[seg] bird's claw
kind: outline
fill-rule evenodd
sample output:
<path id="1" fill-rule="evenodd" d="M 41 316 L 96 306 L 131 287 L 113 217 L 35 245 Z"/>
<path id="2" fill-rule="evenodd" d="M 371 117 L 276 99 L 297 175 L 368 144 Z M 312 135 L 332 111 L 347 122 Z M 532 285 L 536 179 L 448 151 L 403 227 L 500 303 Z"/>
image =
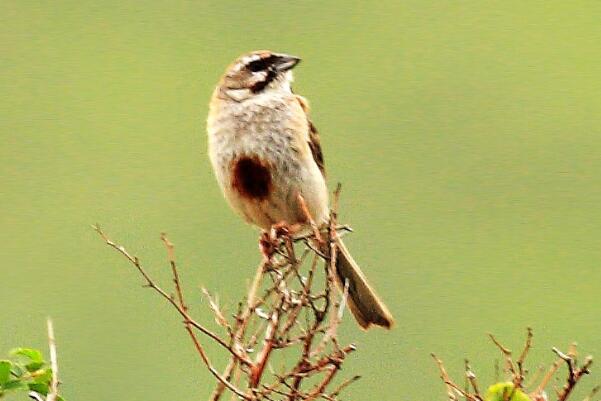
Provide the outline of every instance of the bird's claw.
<path id="1" fill-rule="evenodd" d="M 284 221 L 274 224 L 269 230 L 262 233 L 259 239 L 259 249 L 266 260 L 269 261 L 278 248 L 280 247 L 282 243 L 286 243 L 290 242 L 294 235 L 302 230 L 302 226 L 299 224 L 290 224 Z"/>

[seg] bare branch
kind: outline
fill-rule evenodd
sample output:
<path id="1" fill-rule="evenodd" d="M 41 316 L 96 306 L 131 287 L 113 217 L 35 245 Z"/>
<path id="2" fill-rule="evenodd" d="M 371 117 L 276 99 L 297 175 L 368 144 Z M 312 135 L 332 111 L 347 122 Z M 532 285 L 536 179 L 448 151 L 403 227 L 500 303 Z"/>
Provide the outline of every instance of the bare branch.
<path id="1" fill-rule="evenodd" d="M 346 304 L 349 283 L 344 283 L 340 300 L 332 290 L 336 284 L 334 272 L 336 260 L 338 231 L 348 232 L 351 228 L 336 224 L 336 211 L 339 187 L 334 197 L 335 207 L 328 225 L 320 228 L 313 220 L 302 197 L 299 201 L 313 230 L 301 237 L 294 237 L 295 228 L 283 224 L 275 225 L 269 233 L 264 233 L 260 240 L 263 257 L 250 284 L 244 301 L 238 303 L 238 310 L 231 317 L 224 313 L 216 297 L 202 287 L 202 292 L 207 300 L 216 325 L 224 329 L 223 338 L 191 317 L 173 246 L 165 234 L 160 235 L 165 247 L 172 277 L 173 295 L 161 288 L 148 273 L 138 258 L 110 239 L 98 226 L 94 227 L 105 243 L 122 255 L 133 265 L 144 280 L 145 286 L 151 288 L 169 303 L 183 319 L 184 327 L 204 365 L 216 380 L 217 385 L 208 400 L 217 401 L 229 390 L 233 398 L 251 401 L 274 401 L 284 398 L 290 401 L 307 401 L 321 399 L 336 401 L 341 391 L 357 380 L 358 375 L 344 381 L 333 390 L 329 389 L 347 356 L 355 350 L 355 345 L 339 346 L 337 332 Z M 199 333 L 227 350 L 230 355 L 228 364 L 221 373 L 211 363 Z M 274 355 L 285 349 L 286 357 L 297 354 L 297 360 L 286 360 L 277 374 L 273 366 Z M 324 280 L 315 280 L 322 275 L 317 265 L 323 260 Z M 306 247 L 301 253 L 298 249 L 304 242 Z M 271 384 L 265 384 L 266 376 L 270 376 Z M 274 376 L 265 374 L 266 370 Z"/>
<path id="2" fill-rule="evenodd" d="M 507 348 L 500 343 L 493 334 L 489 333 L 488 336 L 499 349 L 505 357 L 506 367 L 509 372 L 510 372 L 514 379 L 514 383 L 518 388 L 521 381 L 515 368 L 512 357 L 512 351 Z"/>
<path id="3" fill-rule="evenodd" d="M 589 369 L 593 361 L 591 356 L 586 357 L 582 366 L 578 368 L 575 363 L 574 358 L 576 354 L 574 344 L 570 350 L 570 354 L 565 354 L 553 346 L 552 350 L 557 356 L 565 362 L 568 368 L 568 376 L 564 385 L 558 393 L 558 401 L 563 401 L 567 400 L 572 391 L 583 375 L 589 374 Z"/>
<path id="4" fill-rule="evenodd" d="M 361 376 L 357 375 L 343 381 L 333 392 L 329 394 L 329 399 L 333 399 L 337 396 L 348 386 L 361 378 Z"/>
<path id="5" fill-rule="evenodd" d="M 527 330 L 527 336 L 524 348 L 518 359 L 516 363 L 518 367 L 518 376 L 514 382 L 517 388 L 522 387 L 522 383 L 524 379 L 524 374 L 525 374 L 523 366 L 525 360 L 532 345 L 533 333 L 532 328 L 528 327 Z"/>
<path id="6" fill-rule="evenodd" d="M 465 367 L 466 369 L 465 374 L 468 381 L 471 385 L 474 391 L 474 395 L 476 399 L 481 400 L 482 400 L 482 396 L 481 396 L 476 378 L 476 376 L 471 367 L 468 360 L 466 358 L 465 363 Z"/>
<path id="7" fill-rule="evenodd" d="M 433 352 L 431 355 L 434 360 L 437 364 L 440 371 L 442 381 L 446 385 L 447 389 L 447 393 L 449 401 L 459 401 L 455 391 L 458 387 L 453 383 L 448 374 L 441 359 L 439 359 Z M 461 392 L 464 393 L 464 391 Z"/>
<path id="8" fill-rule="evenodd" d="M 557 395 L 557 401 L 566 401 L 581 378 L 588 373 L 592 362 L 592 357 L 588 356 L 580 367 L 575 359 L 577 354 L 576 345 L 572 343 L 567 354 L 556 348 L 552 350 L 559 358 L 551 366 L 533 391 L 528 394 L 528 399 L 535 401 L 547 401 L 548 399 L 545 389 L 555 375 L 562 361 L 568 366 L 568 376 L 563 387 L 554 389 Z M 529 372 L 523 367 L 532 345 L 533 333 L 529 327 L 525 344 L 518 360 L 514 363 L 511 350 L 501 344 L 491 333 L 489 336 L 493 343 L 502 353 L 506 362 L 510 383 L 505 383 L 498 376 L 498 362 L 495 366 L 497 373 L 496 380 L 503 390 L 503 401 L 510 401 L 517 392 L 522 392 L 524 387 L 529 389 L 544 372 L 544 366 L 540 366 L 525 386 L 523 384 Z M 465 368 L 466 382 L 465 389 L 461 389 L 448 375 L 441 360 L 432 354 L 440 369 L 441 377 L 447 388 L 448 401 L 457 401 L 460 397 L 465 398 L 469 401 L 483 401 L 475 375 L 466 359 Z M 590 401 L 599 389 L 595 388 L 589 397 L 583 401 Z M 469 391 L 471 386 L 473 392 Z"/>
<path id="9" fill-rule="evenodd" d="M 202 287 L 201 290 L 204 295 L 208 301 L 211 310 L 215 316 L 215 322 L 219 325 L 224 328 L 231 334 L 232 330 L 231 326 L 223 314 L 219 306 L 218 300 L 213 298 L 206 288 Z"/>
<path id="10" fill-rule="evenodd" d="M 193 330 L 192 322 L 187 313 L 188 309 L 185 302 L 174 254 L 174 247 L 163 232 L 161 239 L 164 243 L 167 250 L 169 262 L 172 270 L 173 280 L 176 290 L 177 297 L 179 304 L 179 309 L 185 312 L 185 327 L 199 355 L 209 371 L 214 375 L 216 379 L 233 392 L 244 399 L 251 399 L 222 376 L 212 365 L 205 351 Z"/>
<path id="11" fill-rule="evenodd" d="M 531 394 L 532 395 L 542 394 L 542 393 L 548 384 L 551 379 L 552 379 L 559 367 L 561 360 L 562 359 L 559 359 L 552 364 L 547 373 L 543 378 L 537 387 Z"/>
<path id="12" fill-rule="evenodd" d="M 148 287 L 154 290 L 171 304 L 184 318 L 185 327 L 191 338 L 198 353 L 210 372 L 225 386 L 242 398 L 249 399 L 246 395 L 234 386 L 225 378 L 220 375 L 211 364 L 207 356 L 191 328 L 196 328 L 224 347 L 238 358 L 242 360 L 234 350 L 219 337 L 203 326 L 196 322 L 191 318 L 183 301 L 183 295 L 179 286 L 179 280 L 173 256 L 173 246 L 163 235 L 163 241 L 167 247 L 169 260 L 173 270 L 174 278 L 178 292 L 179 303 L 156 284 L 143 268 L 138 258 L 130 254 L 124 247 L 113 242 L 101 229 L 99 225 L 93 226 L 97 232 L 109 246 L 121 253 L 129 262 L 133 264 L 146 281 Z"/>
<path id="13" fill-rule="evenodd" d="M 319 244 L 324 243 L 320 233 L 319 227 L 315 221 L 309 210 L 304 197 L 300 194 L 298 194 L 299 203 L 307 221 L 309 222 L 311 227 L 313 231 L 314 238 L 316 239 Z"/>

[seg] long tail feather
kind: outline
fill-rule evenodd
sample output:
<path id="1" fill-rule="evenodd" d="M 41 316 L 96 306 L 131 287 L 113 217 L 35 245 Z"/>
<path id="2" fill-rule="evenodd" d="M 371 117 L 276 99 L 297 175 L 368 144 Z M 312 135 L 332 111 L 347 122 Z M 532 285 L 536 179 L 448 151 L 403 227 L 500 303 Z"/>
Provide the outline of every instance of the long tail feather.
<path id="1" fill-rule="evenodd" d="M 381 301 L 369 284 L 365 276 L 350 254 L 348 250 L 341 239 L 337 239 L 337 244 L 338 250 L 336 262 L 336 272 L 338 283 L 342 288 L 348 281 L 348 305 L 350 310 L 358 323 L 363 329 L 367 329 L 372 325 L 380 326 L 389 329 L 393 326 L 394 320 L 386 305 Z"/>

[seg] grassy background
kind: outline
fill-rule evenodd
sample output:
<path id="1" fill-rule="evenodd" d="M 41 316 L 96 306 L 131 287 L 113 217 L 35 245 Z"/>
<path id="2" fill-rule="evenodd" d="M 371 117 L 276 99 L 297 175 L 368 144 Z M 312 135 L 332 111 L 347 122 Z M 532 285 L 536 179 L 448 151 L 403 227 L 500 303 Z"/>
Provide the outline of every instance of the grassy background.
<path id="1" fill-rule="evenodd" d="M 176 245 L 190 294 L 202 284 L 219 293 L 224 304 L 237 299 L 258 260 L 256 231 L 244 225 L 226 208 L 208 165 L 204 122 L 211 91 L 226 65 L 243 51 L 264 48 L 300 55 L 305 60 L 296 71 L 296 90 L 311 99 L 314 120 L 321 131 L 331 186 L 343 181 L 342 218 L 357 230 L 348 244 L 397 317 L 395 331 L 362 333 L 347 318 L 343 339 L 357 341 L 360 351 L 350 359 L 345 373 L 361 373 L 365 378 L 351 389 L 348 399 L 432 400 L 445 398 L 429 353 L 435 350 L 457 374 L 466 355 L 485 381 L 491 377 L 494 351 L 484 334 L 491 330 L 517 349 L 528 324 L 536 330 L 535 358 L 551 361 L 550 346 L 578 340 L 584 350 L 601 356 L 600 321 L 601 153 L 601 35 L 599 2 L 522 1 L 482 2 L 385 1 L 374 4 L 343 2 L 114 1 L 0 2 L 0 206 L 2 210 L 0 229 L 0 350 L 19 345 L 44 346 L 44 318 L 51 314 L 55 318 L 65 396 L 70 400 L 173 400 L 204 399 L 213 381 L 197 359 L 174 313 L 150 292 L 140 289 L 138 277 L 99 241 L 88 225 L 98 222 L 150 264 L 160 278 L 168 278 L 159 233 L 166 230 Z M 222 353 L 210 347 L 215 364 L 223 365 Z"/>

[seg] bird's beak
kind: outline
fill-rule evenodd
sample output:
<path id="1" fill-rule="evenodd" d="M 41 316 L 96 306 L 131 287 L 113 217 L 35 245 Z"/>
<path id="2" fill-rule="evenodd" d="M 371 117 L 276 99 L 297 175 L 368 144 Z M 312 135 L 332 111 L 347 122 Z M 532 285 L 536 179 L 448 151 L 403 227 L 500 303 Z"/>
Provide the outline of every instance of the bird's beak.
<path id="1" fill-rule="evenodd" d="M 278 72 L 284 72 L 290 70 L 296 66 L 301 60 L 299 57 L 283 54 L 279 54 L 274 64 Z"/>

